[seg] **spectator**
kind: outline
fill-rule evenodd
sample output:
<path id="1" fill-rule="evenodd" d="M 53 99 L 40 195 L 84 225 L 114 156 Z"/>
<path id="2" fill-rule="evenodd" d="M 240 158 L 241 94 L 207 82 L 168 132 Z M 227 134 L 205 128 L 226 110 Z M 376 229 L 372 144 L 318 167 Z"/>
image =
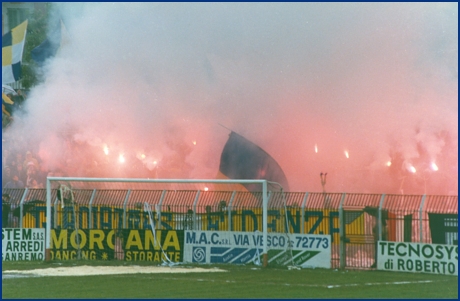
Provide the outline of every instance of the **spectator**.
<path id="1" fill-rule="evenodd" d="M 12 180 L 12 175 L 11 168 L 9 166 L 5 166 L 3 169 L 2 178 L 2 187 L 5 187 L 6 184 Z"/>
<path id="2" fill-rule="evenodd" d="M 26 183 L 30 183 L 32 178 L 36 178 L 37 176 L 37 172 L 35 166 L 32 162 L 29 162 L 27 165 L 27 170 L 26 175 L 27 173 L 27 178 Z"/>
<path id="3" fill-rule="evenodd" d="M 23 166 L 26 170 L 28 166 L 29 161 L 30 162 L 32 162 L 34 164 L 35 168 L 35 170 L 39 170 L 39 164 L 37 159 L 33 157 L 31 152 L 29 151 L 27 151 L 26 154 L 26 159 L 24 161 Z"/>
<path id="4" fill-rule="evenodd" d="M 4 188 L 7 189 L 24 188 L 25 188 L 24 183 L 21 181 L 19 179 L 17 175 L 13 175 L 12 180 L 5 184 Z"/>
<path id="5" fill-rule="evenodd" d="M 25 170 L 23 169 L 23 165 L 21 164 L 17 164 L 15 174 L 18 175 L 19 180 L 23 182 L 24 183 L 26 183 L 27 179 L 27 174 Z"/>
<path id="6" fill-rule="evenodd" d="M 14 101 L 14 105 L 17 109 L 21 109 L 25 99 L 26 95 L 25 93 L 18 89 L 17 91 L 17 95 L 14 95 L 12 100 Z"/>
<path id="7" fill-rule="evenodd" d="M 36 179 L 34 178 L 30 178 L 27 183 L 27 187 L 30 188 L 35 188 L 33 189 L 39 188 L 43 188 L 43 184 L 42 183 L 38 183 Z"/>
<path id="8" fill-rule="evenodd" d="M 25 161 L 22 158 L 22 154 L 20 153 L 16 153 L 16 155 L 12 156 L 8 165 L 11 167 L 11 171 L 16 171 L 16 166 L 21 165 Z"/>
<path id="9" fill-rule="evenodd" d="M 15 171 L 16 169 L 17 164 L 16 159 L 12 158 L 14 159 L 10 160 L 9 166 L 10 166 L 12 171 Z"/>

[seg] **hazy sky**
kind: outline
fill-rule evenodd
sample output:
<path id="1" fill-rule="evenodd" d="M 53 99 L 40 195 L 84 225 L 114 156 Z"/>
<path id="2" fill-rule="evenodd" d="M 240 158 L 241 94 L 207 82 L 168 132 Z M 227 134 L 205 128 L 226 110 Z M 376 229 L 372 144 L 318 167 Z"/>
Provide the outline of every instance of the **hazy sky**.
<path id="1" fill-rule="evenodd" d="M 136 173 L 134 166 L 142 161 L 151 169 L 157 161 L 159 178 L 216 178 L 220 156 L 229 133 L 221 124 L 244 136 L 266 150 L 283 168 L 292 191 L 322 191 L 319 172 L 327 172 L 326 191 L 337 192 L 440 194 L 458 194 L 458 3 L 257 3 L 60 3 L 59 7 L 67 29 L 68 42 L 47 66 L 47 81 L 30 92 L 26 115 L 20 116 L 6 135 L 22 135 L 28 145 L 35 145 L 34 149 L 48 169 L 62 168 L 70 176 L 100 175 L 105 166 L 111 166 L 110 176 L 152 176 Z M 124 164 L 117 162 L 120 152 L 127 158 Z M 105 157 L 104 146 L 108 147 L 110 155 Z"/>

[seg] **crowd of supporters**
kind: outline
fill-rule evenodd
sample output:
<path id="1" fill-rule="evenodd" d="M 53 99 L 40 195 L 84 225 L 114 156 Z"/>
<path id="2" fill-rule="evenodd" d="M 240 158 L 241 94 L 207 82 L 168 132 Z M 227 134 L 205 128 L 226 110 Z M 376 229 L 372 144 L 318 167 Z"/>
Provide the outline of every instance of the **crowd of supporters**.
<path id="1" fill-rule="evenodd" d="M 14 113 L 19 111 L 23 109 L 24 102 L 26 101 L 27 95 L 25 92 L 19 89 L 17 90 L 12 89 L 7 91 L 2 92 L 2 130 L 4 130 L 10 126 L 14 120 Z M 7 97 L 3 97 L 3 93 L 5 96 Z M 13 93 L 14 90 L 14 95 Z"/>
<path id="2" fill-rule="evenodd" d="M 11 151 L 7 148 L 3 148 L 2 161 L 2 188 L 42 188 L 48 174 L 48 173 L 40 168 L 40 164 L 39 162 L 31 151 L 27 151 L 23 153 L 19 151 Z"/>
<path id="3" fill-rule="evenodd" d="M 46 177 L 53 174 L 41 166 L 41 162 L 33 151 L 29 150 L 24 150 L 18 146 L 21 144 L 21 137 L 16 137 L 14 141 L 2 141 L 2 189 L 7 188 L 43 188 L 46 181 Z M 26 93 L 18 89 L 19 90 L 9 90 L 4 92 L 7 98 L 5 102 L 3 98 L 2 111 L 2 134 L 7 130 L 14 120 L 14 115 L 23 109 L 23 105 L 26 100 Z M 11 100 L 13 104 L 9 103 Z"/>

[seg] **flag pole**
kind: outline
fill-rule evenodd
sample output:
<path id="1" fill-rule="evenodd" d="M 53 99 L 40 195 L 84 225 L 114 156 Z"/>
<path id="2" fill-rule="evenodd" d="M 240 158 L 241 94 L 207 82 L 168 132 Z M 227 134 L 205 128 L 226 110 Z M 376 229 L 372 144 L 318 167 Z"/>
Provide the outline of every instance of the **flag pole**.
<path id="1" fill-rule="evenodd" d="M 219 125 L 228 130 L 232 132 L 234 131 L 230 129 L 223 125 L 219 123 L 218 122 Z"/>

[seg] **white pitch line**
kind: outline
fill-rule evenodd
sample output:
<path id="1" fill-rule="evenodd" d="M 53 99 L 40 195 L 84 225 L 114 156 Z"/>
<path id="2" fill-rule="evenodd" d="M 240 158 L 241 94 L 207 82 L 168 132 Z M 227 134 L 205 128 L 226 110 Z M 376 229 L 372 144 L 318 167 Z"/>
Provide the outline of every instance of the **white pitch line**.
<path id="1" fill-rule="evenodd" d="M 423 281 L 409 281 L 391 282 L 387 282 L 371 283 L 353 284 L 333 285 L 328 285 L 324 287 L 331 288 L 337 288 L 351 286 L 366 286 L 385 285 L 395 285 L 408 284 L 412 284 L 431 283 L 435 281 L 430 280 L 427 280 Z M 325 286 L 323 285 L 317 285 L 320 286 Z"/>
<path id="2" fill-rule="evenodd" d="M 336 288 L 345 287 L 371 286 L 384 285 L 393 285 L 416 284 L 420 284 L 437 282 L 441 282 L 446 280 L 440 280 L 436 281 L 432 280 L 425 280 L 421 281 L 408 281 L 388 282 L 366 283 L 359 283 L 343 284 L 335 285 L 313 284 L 300 284 L 278 283 L 264 283 L 270 285 L 278 285 L 291 286 L 312 287 Z M 212 280 L 196 279 L 174 278 L 169 277 L 167 278 L 161 278 L 164 280 L 177 280 L 181 281 L 185 280 L 211 282 L 221 282 L 232 283 L 236 284 L 240 282 L 236 281 L 228 281 L 230 280 L 224 281 L 225 280 L 219 281 Z"/>

